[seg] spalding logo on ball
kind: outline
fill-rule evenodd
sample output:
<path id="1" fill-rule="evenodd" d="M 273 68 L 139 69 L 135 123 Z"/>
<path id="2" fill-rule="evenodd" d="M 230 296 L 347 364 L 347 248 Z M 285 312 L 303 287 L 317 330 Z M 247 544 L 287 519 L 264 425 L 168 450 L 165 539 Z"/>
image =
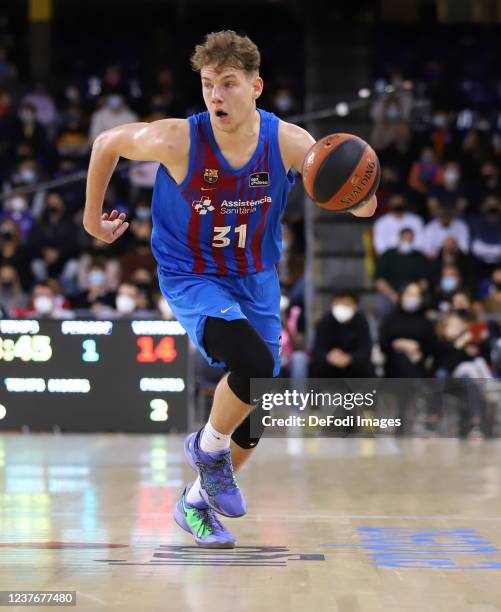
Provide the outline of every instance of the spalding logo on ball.
<path id="1" fill-rule="evenodd" d="M 356 207 L 373 196 L 379 185 L 381 172 L 378 159 L 373 149 L 363 140 L 355 135 L 341 133 L 326 136 L 314 144 L 305 157 L 302 170 L 303 184 L 308 195 L 321 208 L 338 211 L 347 211 Z"/>

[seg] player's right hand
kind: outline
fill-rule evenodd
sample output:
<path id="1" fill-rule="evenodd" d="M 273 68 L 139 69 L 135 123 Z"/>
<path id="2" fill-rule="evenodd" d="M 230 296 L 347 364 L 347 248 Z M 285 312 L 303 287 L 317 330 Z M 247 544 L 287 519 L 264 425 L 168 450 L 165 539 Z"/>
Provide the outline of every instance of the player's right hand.
<path id="1" fill-rule="evenodd" d="M 103 213 L 99 222 L 96 227 L 89 228 L 87 231 L 93 236 L 98 239 L 109 244 L 113 243 L 116 240 L 126 231 L 129 226 L 129 222 L 125 221 L 126 217 L 125 213 L 118 214 L 118 211 L 114 210 L 108 215 L 107 213 Z"/>

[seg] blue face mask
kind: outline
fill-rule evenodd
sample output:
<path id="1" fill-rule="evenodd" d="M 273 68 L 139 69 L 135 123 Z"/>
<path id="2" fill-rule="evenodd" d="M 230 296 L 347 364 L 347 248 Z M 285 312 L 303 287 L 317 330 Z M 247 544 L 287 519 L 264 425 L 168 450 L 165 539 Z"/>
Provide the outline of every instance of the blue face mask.
<path id="1" fill-rule="evenodd" d="M 89 286 L 94 287 L 102 285 L 106 282 L 106 275 L 104 271 L 98 270 L 94 270 L 89 272 L 88 279 Z"/>
<path id="2" fill-rule="evenodd" d="M 457 277 L 447 276 L 441 278 L 440 284 L 442 291 L 448 293 L 453 291 L 458 287 L 459 283 Z"/>
<path id="3" fill-rule="evenodd" d="M 412 252 L 413 250 L 413 244 L 410 242 L 406 241 L 399 243 L 399 247 L 398 249 L 400 253 L 404 254 L 408 254 Z"/>
<path id="4" fill-rule="evenodd" d="M 122 106 L 122 98 L 119 96 L 111 95 L 113 96 L 109 96 L 107 100 L 107 107 L 113 110 L 117 110 L 121 108 Z"/>

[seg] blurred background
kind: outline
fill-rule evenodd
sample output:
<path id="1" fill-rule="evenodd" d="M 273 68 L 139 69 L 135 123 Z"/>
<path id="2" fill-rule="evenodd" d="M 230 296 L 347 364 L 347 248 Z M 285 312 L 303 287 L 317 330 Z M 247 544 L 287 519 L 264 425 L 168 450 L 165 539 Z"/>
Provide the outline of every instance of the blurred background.
<path id="1" fill-rule="evenodd" d="M 332 132 L 352 132 L 366 139 L 377 152 L 383 168 L 376 215 L 371 220 L 322 211 L 310 203 L 298 179 L 283 220 L 283 255 L 279 268 L 282 287 L 282 375 L 298 380 L 305 376 L 343 378 L 385 377 L 471 381 L 467 410 L 451 409 L 457 418 L 447 423 L 436 406 L 421 406 L 423 434 L 452 433 L 479 439 L 498 434 L 501 300 L 501 2 L 497 0 L 401 0 L 202 2 L 155 0 L 4 0 L 0 9 L 0 298 L 0 366 L 17 380 L 36 380 L 35 336 L 44 328 L 54 347 L 64 338 L 63 321 L 113 321 L 119 336 L 136 358 L 122 365 L 141 381 L 147 364 L 172 366 L 172 354 L 156 345 L 171 333 L 174 345 L 182 340 L 176 327 L 152 327 L 136 333 L 131 323 L 173 319 L 170 309 L 158 290 L 155 264 L 150 249 L 150 202 L 157 164 L 121 161 L 106 196 L 105 209 L 125 211 L 132 224 L 122 239 L 109 246 L 92 239 L 82 228 L 86 170 L 93 141 L 101 131 L 126 122 L 186 116 L 204 109 L 197 75 L 189 69 L 192 48 L 211 30 L 230 29 L 246 33 L 260 46 L 265 87 L 260 106 L 307 128 L 317 138 Z M 221 370 L 208 367 L 188 346 L 185 337 L 177 347 L 186 394 L 177 410 L 188 403 L 190 424 L 206 413 Z M 15 392 L 4 380 L 0 390 L 0 427 L 34 427 L 33 418 L 16 412 L 33 401 L 31 383 Z M 149 377 L 147 422 L 165 429 L 168 411 L 161 402 L 171 383 L 156 384 Z M 67 376 L 76 376 L 78 368 L 100 361 L 97 345 L 87 345 Z M 63 367 L 64 356 L 77 349 L 61 344 L 61 352 L 44 360 Z M 54 417 L 34 423 L 38 428 L 73 427 Z M 89 429 L 121 429 L 115 420 L 103 425 L 97 414 Z M 90 329 L 76 326 L 81 342 L 98 342 Z M 27 331 L 20 321 L 40 321 L 40 326 Z M 31 338 L 28 350 L 16 344 L 28 334 Z"/>

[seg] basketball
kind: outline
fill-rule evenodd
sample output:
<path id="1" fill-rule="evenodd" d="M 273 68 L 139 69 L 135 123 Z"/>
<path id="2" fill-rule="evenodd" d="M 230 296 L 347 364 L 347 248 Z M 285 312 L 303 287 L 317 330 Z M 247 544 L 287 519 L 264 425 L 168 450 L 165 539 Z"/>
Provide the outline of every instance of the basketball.
<path id="1" fill-rule="evenodd" d="M 362 139 L 352 134 L 340 133 L 326 136 L 314 144 L 308 152 L 303 163 L 302 174 L 304 187 L 310 198 L 321 208 L 337 211 L 348 211 L 373 196 L 379 184 L 381 174 L 379 161 L 373 149 Z"/>

